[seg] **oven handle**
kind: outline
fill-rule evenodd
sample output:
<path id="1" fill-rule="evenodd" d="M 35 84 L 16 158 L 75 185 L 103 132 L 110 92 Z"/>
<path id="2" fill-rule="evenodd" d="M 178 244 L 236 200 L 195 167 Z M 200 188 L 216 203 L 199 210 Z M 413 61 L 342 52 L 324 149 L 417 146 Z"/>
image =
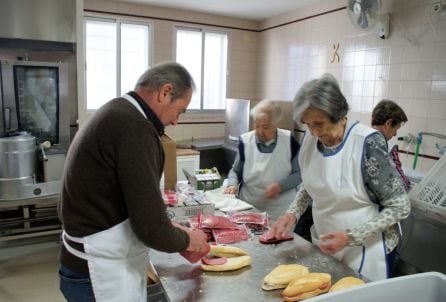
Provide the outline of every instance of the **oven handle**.
<path id="1" fill-rule="evenodd" d="M 5 107 L 4 110 L 4 115 L 5 127 L 5 131 L 11 130 L 11 108 L 9 107 Z"/>

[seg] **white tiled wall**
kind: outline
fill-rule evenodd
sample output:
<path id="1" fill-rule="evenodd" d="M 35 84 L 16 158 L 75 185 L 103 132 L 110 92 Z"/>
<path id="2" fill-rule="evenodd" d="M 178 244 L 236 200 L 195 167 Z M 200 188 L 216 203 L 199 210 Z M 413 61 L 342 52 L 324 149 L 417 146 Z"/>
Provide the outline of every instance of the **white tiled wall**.
<path id="1" fill-rule="evenodd" d="M 312 18 L 273 29 L 260 32 L 258 63 L 257 98 L 266 98 L 292 100 L 299 87 L 305 82 L 326 72 L 332 73 L 339 81 L 343 91 L 351 106 L 350 117 L 369 124 L 371 112 L 375 104 L 383 98 L 392 99 L 402 106 L 409 118 L 409 122 L 401 128 L 400 133 L 434 132 L 446 135 L 446 13 L 442 16 L 431 12 L 431 4 L 437 1 L 392 1 L 391 12 L 391 34 L 389 39 L 383 40 L 379 38 L 376 27 L 369 31 L 359 31 L 353 26 L 345 9 L 340 11 Z M 345 6 L 346 1 L 323 0 L 314 5 L 267 20 L 260 25 L 266 28 L 292 20 L 296 20 Z M 425 136 L 419 153 L 438 156 L 435 143 L 446 145 L 446 141 Z M 428 170 L 435 161 L 427 159 L 419 159 L 417 169 Z M 333 52 L 333 45 L 339 43 L 340 62 L 331 63 Z M 402 156 L 403 163 L 408 166 L 412 165 L 412 156 Z M 414 151 L 414 145 L 400 144 L 400 149 Z"/>

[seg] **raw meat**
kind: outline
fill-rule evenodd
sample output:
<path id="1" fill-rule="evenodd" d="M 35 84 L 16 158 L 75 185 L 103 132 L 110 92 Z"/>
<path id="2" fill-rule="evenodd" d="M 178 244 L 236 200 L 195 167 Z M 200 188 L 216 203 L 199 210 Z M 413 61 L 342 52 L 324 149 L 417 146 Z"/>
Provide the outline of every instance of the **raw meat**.
<path id="1" fill-rule="evenodd" d="M 226 263 L 227 261 L 227 257 L 213 258 L 209 258 L 205 257 L 201 259 L 201 261 L 202 263 L 208 265 L 221 265 Z"/>
<path id="2" fill-rule="evenodd" d="M 223 229 L 238 229 L 239 227 L 237 224 L 233 223 L 227 218 L 222 216 L 208 215 L 201 215 L 201 223 L 199 222 L 199 218 L 197 217 L 193 217 L 189 218 L 190 223 L 192 227 L 196 228 Z"/>
<path id="3" fill-rule="evenodd" d="M 214 229 L 213 232 L 214 239 L 217 244 L 227 244 L 239 242 L 241 241 L 250 239 L 251 237 L 249 233 L 247 228 L 243 226 L 242 226 L 238 229 Z"/>
<path id="4" fill-rule="evenodd" d="M 192 263 L 196 263 L 197 262 L 209 253 L 210 249 L 210 245 L 206 245 L 204 250 L 199 252 L 188 251 L 184 251 L 180 252 L 181 255 L 190 262 Z"/>
<path id="5" fill-rule="evenodd" d="M 285 241 L 292 240 L 295 238 L 291 235 L 289 235 L 289 236 L 282 239 L 279 239 L 275 238 L 271 231 L 267 231 L 260 236 L 259 241 L 264 244 L 281 243 L 279 242 Z"/>
<path id="6" fill-rule="evenodd" d="M 230 214 L 230 220 L 235 223 L 241 223 L 239 224 L 246 223 L 251 224 L 264 225 L 265 223 L 266 217 L 266 213 L 245 212 L 238 212 Z"/>

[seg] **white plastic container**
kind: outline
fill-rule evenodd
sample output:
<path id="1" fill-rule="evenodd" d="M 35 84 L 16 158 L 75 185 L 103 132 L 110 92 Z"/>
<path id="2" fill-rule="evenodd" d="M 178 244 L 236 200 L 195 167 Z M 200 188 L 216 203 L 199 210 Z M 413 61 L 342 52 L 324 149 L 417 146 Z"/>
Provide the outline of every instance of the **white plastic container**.
<path id="1" fill-rule="evenodd" d="M 429 272 L 399 277 L 375 282 L 371 282 L 361 286 L 349 288 L 342 291 L 324 294 L 313 298 L 304 300 L 310 302 L 320 301 L 329 302 L 373 302 L 381 301 L 404 302 L 416 301 L 429 302 L 435 302 L 446 301 L 446 275 L 436 272 Z"/>
<path id="2" fill-rule="evenodd" d="M 417 184 L 410 190 L 409 195 L 413 207 L 435 216 L 443 221 L 446 219 L 446 155 L 443 155 L 431 169 L 419 184 Z"/>

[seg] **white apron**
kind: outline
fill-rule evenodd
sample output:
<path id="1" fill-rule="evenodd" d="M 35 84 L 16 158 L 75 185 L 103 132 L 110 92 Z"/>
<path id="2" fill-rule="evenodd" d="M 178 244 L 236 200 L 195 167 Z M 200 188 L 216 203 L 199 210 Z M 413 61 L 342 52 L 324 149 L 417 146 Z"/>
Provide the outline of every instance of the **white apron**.
<path id="1" fill-rule="evenodd" d="M 62 241 L 67 251 L 76 256 L 87 261 L 94 294 L 95 298 L 97 302 L 120 302 L 124 301 L 139 302 L 147 302 L 147 272 L 149 264 L 149 248 L 142 243 L 136 236 L 131 227 L 129 219 L 126 220 L 106 230 L 87 236 L 81 238 L 71 236 L 64 231 L 62 234 Z M 70 246 L 66 239 L 75 242 L 83 244 L 85 252 L 79 251 Z M 143 111 L 135 100 L 129 95 L 123 95 L 131 103 L 145 116 Z"/>
<path id="2" fill-rule="evenodd" d="M 350 127 L 337 153 L 325 157 L 317 148 L 318 138 L 306 133 L 299 154 L 299 162 L 301 169 L 303 184 L 313 200 L 312 209 L 314 224 L 311 230 L 313 243 L 319 245 L 319 235 L 334 231 L 340 231 L 360 225 L 376 216 L 379 212 L 378 205 L 370 201 L 365 189 L 361 169 L 361 164 L 365 139 L 367 135 L 376 131 L 357 122 Z M 373 281 L 387 279 L 386 251 L 382 232 L 367 239 L 362 246 L 348 247 L 332 255 L 341 261 L 360 274 Z"/>
<path id="3" fill-rule="evenodd" d="M 137 239 L 131 227 L 128 219 L 123 222 L 108 229 L 91 235 L 80 238 L 70 236 L 64 231 L 62 235 L 62 240 L 65 247 L 70 253 L 84 260 L 88 261 L 89 272 L 95 298 L 97 302 L 120 302 L 124 301 L 141 302 L 147 302 L 147 271 L 149 264 L 149 248 Z M 85 253 L 79 251 L 71 247 L 66 239 L 75 242 L 83 244 Z"/>
<path id="4" fill-rule="evenodd" d="M 262 212 L 267 212 L 270 217 L 274 220 L 284 214 L 293 200 L 297 190 L 293 189 L 280 193 L 276 198 L 267 198 L 265 195 L 266 188 L 271 184 L 279 181 L 290 175 L 292 169 L 291 160 L 290 131 L 281 129 L 277 129 L 277 143 L 272 153 L 263 153 L 259 151 L 256 143 L 255 130 L 242 135 L 241 139 L 244 145 L 245 157 L 245 163 L 243 169 L 243 180 L 239 196 L 240 199 L 251 204 L 257 209 Z"/>

